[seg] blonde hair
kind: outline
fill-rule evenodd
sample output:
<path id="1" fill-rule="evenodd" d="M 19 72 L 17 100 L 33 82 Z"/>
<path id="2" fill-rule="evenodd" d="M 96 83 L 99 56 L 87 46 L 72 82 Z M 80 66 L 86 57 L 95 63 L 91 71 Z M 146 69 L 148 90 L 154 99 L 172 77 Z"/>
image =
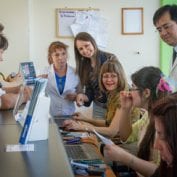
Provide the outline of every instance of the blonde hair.
<path id="1" fill-rule="evenodd" d="M 118 81 L 117 90 L 118 91 L 124 90 L 127 86 L 127 81 L 126 79 L 124 70 L 121 64 L 117 59 L 115 56 L 113 56 L 105 62 L 103 64 L 100 71 L 99 78 L 99 86 L 102 91 L 107 91 L 102 81 L 103 74 L 108 72 L 112 73 L 116 73 L 118 77 Z"/>

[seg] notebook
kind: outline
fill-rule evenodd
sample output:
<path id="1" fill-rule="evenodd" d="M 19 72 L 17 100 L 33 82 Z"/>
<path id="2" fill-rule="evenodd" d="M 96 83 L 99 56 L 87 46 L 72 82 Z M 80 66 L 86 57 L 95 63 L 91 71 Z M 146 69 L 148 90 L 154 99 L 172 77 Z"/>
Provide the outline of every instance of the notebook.
<path id="1" fill-rule="evenodd" d="M 22 74 L 24 81 L 26 85 L 31 85 L 35 83 L 36 77 L 36 73 L 35 68 L 33 62 L 22 62 L 19 67 L 20 69 L 20 73 Z"/>

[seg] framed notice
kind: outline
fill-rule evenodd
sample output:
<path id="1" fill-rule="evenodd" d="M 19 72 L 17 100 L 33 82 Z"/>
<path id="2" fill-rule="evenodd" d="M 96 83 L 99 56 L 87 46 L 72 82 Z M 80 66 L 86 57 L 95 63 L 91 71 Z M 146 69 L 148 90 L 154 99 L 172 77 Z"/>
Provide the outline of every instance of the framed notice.
<path id="1" fill-rule="evenodd" d="M 81 17 L 87 18 L 87 15 L 90 16 L 90 13 L 93 12 L 98 12 L 99 10 L 100 9 L 86 8 L 63 8 L 61 9 L 56 9 L 56 35 L 57 37 L 68 38 L 73 37 L 73 33 L 71 29 L 71 25 L 76 23 L 77 20 L 75 19 L 78 19 L 78 13 L 84 15 Z M 83 19 L 79 19 L 79 25 L 82 25 L 82 22 L 83 24 L 85 20 Z"/>
<path id="2" fill-rule="evenodd" d="M 123 35 L 136 34 L 142 34 L 144 33 L 143 24 L 143 8 L 122 8 L 122 33 Z"/>

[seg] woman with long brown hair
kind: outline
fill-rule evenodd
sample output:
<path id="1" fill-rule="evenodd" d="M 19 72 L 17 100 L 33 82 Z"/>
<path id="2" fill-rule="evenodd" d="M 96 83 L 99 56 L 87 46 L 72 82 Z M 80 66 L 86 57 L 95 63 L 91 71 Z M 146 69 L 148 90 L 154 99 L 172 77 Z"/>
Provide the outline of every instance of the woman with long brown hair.
<path id="1" fill-rule="evenodd" d="M 161 156 L 161 160 L 160 165 L 153 177 L 176 177 L 177 175 L 177 93 L 175 93 L 163 99 L 159 100 L 153 108 L 152 112 L 155 122 L 155 129 L 156 133 L 154 147 L 155 148 L 159 150 Z"/>
<path id="2" fill-rule="evenodd" d="M 105 93 L 99 88 L 98 79 L 99 73 L 102 65 L 106 60 L 110 58 L 114 55 L 104 51 L 100 50 L 97 45 L 95 40 L 90 34 L 85 32 L 82 32 L 77 34 L 74 40 L 74 46 L 76 65 L 76 73 L 79 75 L 83 89 L 83 93 L 78 94 L 77 97 L 76 101 L 78 106 L 90 106 L 93 100 L 93 117 L 99 118 L 103 118 L 106 110 L 107 97 Z"/>

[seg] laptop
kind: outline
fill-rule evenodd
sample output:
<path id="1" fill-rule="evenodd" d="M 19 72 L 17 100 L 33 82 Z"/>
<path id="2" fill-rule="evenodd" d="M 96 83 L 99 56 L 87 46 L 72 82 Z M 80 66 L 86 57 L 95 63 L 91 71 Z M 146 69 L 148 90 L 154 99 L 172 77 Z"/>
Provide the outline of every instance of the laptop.
<path id="1" fill-rule="evenodd" d="M 24 87 L 25 86 L 21 85 L 19 93 L 17 98 L 16 101 L 13 111 L 13 116 L 14 116 L 18 113 L 23 100 L 23 97 Z"/>
<path id="2" fill-rule="evenodd" d="M 54 116 L 53 119 L 56 124 L 57 124 L 58 128 L 62 128 L 63 127 L 63 123 L 64 121 L 72 118 L 72 115 L 62 115 L 58 116 Z"/>
<path id="3" fill-rule="evenodd" d="M 19 67 L 20 71 L 21 75 L 22 74 L 24 81 L 26 85 L 33 85 L 35 83 L 36 77 L 36 73 L 35 68 L 33 62 L 21 62 Z"/>
<path id="4" fill-rule="evenodd" d="M 101 155 L 96 151 L 95 145 L 89 143 L 75 144 L 65 144 L 64 142 L 64 146 L 69 159 L 78 160 L 89 160 L 102 159 Z M 63 127 L 62 126 L 64 121 L 72 118 L 72 115 L 60 115 L 62 116 L 57 116 L 53 117 L 54 122 L 56 123 L 59 129 L 59 135 L 60 133 L 61 135 L 61 131 L 60 131 Z M 75 134 L 80 134 L 79 132 L 75 132 Z M 71 134 L 69 132 L 69 136 L 73 133 L 71 131 Z"/>
<path id="5" fill-rule="evenodd" d="M 29 103 L 29 101 L 23 105 L 22 106 L 23 99 L 24 87 L 26 86 L 22 85 L 21 85 L 19 93 L 17 98 L 16 101 L 15 105 L 13 109 L 13 116 L 15 119 L 17 121 L 23 126 L 28 110 L 30 101 Z"/>
<path id="6" fill-rule="evenodd" d="M 95 145 L 87 143 L 81 143 L 83 144 L 69 145 L 65 144 L 64 146 L 69 159 L 78 160 L 101 160 L 102 158 L 100 154 L 96 151 L 96 149 Z"/>

